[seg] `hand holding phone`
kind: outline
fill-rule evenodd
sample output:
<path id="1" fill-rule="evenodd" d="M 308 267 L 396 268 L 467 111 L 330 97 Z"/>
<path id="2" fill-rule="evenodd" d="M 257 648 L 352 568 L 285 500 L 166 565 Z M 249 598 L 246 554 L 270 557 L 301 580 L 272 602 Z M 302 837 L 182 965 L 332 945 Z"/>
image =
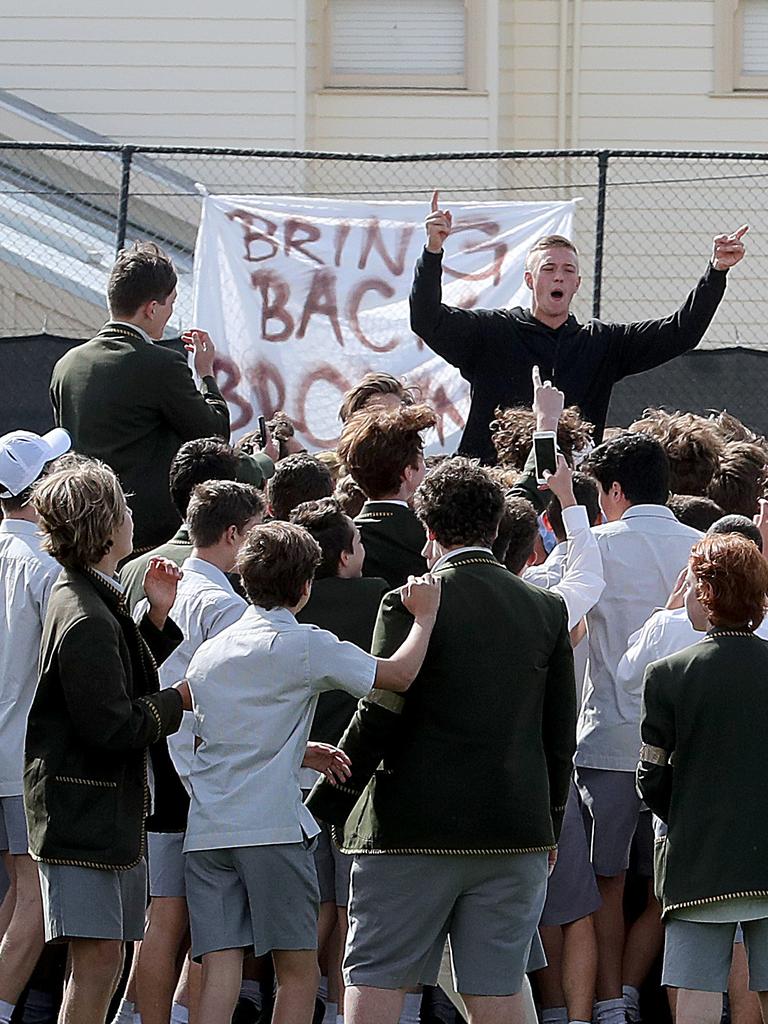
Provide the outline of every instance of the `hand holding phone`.
<path id="1" fill-rule="evenodd" d="M 555 431 L 535 431 L 533 438 L 533 442 L 536 478 L 539 484 L 546 484 L 546 473 L 554 474 L 557 469 L 557 436 Z"/>

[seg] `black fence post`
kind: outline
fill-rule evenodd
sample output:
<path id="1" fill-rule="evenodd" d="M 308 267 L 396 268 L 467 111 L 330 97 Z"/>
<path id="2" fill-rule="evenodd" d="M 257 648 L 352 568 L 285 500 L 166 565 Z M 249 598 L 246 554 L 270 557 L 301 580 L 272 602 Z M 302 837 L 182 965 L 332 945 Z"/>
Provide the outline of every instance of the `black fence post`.
<path id="1" fill-rule="evenodd" d="M 116 229 L 116 236 L 115 247 L 116 255 L 124 248 L 127 230 L 131 166 L 135 147 L 127 145 L 123 147 L 121 152 L 122 166 Z"/>
<path id="2" fill-rule="evenodd" d="M 593 279 L 593 303 L 592 314 L 594 318 L 599 318 L 601 310 L 601 296 L 604 243 L 607 184 L 608 167 L 610 152 L 603 150 L 598 153 L 598 185 L 595 232 L 595 245 Z"/>

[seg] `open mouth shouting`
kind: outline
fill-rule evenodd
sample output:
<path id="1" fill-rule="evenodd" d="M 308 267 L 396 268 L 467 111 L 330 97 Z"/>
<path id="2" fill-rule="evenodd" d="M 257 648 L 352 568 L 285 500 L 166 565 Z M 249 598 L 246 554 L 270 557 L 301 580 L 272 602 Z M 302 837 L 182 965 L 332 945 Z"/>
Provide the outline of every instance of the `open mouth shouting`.
<path id="1" fill-rule="evenodd" d="M 558 301 L 564 297 L 564 293 L 563 289 L 555 288 L 550 293 L 552 298 Z"/>

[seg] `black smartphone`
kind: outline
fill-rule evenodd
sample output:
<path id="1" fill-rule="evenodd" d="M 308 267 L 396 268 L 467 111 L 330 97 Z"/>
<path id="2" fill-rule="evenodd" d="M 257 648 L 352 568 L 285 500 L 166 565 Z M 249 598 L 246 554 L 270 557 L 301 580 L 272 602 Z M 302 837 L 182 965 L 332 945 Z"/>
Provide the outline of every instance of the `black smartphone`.
<path id="1" fill-rule="evenodd" d="M 546 483 L 544 475 L 545 471 L 554 474 L 557 468 L 557 449 L 555 432 L 545 431 L 534 433 L 534 455 L 537 483 Z"/>
<path id="2" fill-rule="evenodd" d="M 265 416 L 261 415 L 258 418 L 259 446 L 263 450 L 267 443 L 267 432 Z"/>

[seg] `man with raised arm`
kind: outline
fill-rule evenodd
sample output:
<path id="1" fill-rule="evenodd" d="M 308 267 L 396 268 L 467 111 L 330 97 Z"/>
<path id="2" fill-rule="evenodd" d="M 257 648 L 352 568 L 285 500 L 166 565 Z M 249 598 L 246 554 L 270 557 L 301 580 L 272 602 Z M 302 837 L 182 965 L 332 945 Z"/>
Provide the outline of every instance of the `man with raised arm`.
<path id="1" fill-rule="evenodd" d="M 531 308 L 467 310 L 441 303 L 441 274 L 444 244 L 452 229 L 451 211 L 439 208 L 436 190 L 425 224 L 428 242 L 417 264 L 410 298 L 411 328 L 432 350 L 458 368 L 471 387 L 472 403 L 458 452 L 492 464 L 496 459 L 489 428 L 497 406 L 531 405 L 531 367 L 539 365 L 543 376 L 564 392 L 566 404 L 578 404 L 585 419 L 594 423 L 597 443 L 602 436 L 613 385 L 622 378 L 655 367 L 695 347 L 701 341 L 724 294 L 727 271 L 743 259 L 746 224 L 732 234 L 715 236 L 711 259 L 704 274 L 679 309 L 665 318 L 627 324 L 606 323 L 594 320 L 582 325 L 569 310 L 581 282 L 578 251 L 571 240 L 555 234 L 538 239 L 526 256 L 525 283 L 532 293 Z"/>

